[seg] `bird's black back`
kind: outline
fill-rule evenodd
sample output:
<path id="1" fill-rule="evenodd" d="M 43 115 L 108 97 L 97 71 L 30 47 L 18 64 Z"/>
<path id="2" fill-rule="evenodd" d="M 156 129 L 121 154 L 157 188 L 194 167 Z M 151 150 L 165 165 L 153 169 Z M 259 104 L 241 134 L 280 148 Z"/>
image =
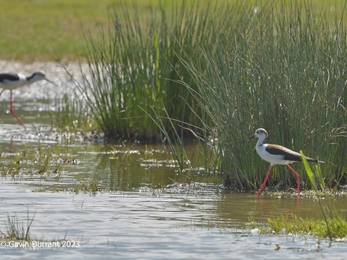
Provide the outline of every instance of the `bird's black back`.
<path id="1" fill-rule="evenodd" d="M 5 73 L 1 73 L 0 76 L 0 82 L 2 83 L 6 80 L 11 81 L 15 81 L 19 80 L 19 79 L 18 75 L 14 74 Z"/>

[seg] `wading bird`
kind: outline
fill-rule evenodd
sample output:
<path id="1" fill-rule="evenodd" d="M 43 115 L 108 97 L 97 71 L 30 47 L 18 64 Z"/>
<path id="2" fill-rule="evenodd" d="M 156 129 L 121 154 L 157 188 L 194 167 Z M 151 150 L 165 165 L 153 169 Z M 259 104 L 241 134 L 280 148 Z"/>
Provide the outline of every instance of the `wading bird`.
<path id="1" fill-rule="evenodd" d="M 22 87 L 26 85 L 29 85 L 34 82 L 42 80 L 45 80 L 55 85 L 57 85 L 56 84 L 46 78 L 44 73 L 42 72 L 36 72 L 31 75 L 31 76 L 27 77 L 24 75 L 19 73 L 17 74 L 0 73 L 0 87 L 2 90 L 0 93 L 0 97 L 4 90 L 10 90 L 10 112 L 24 128 L 26 131 L 26 128 L 22 121 L 20 120 L 13 110 L 12 105 L 13 101 L 12 96 L 12 90 Z"/>
<path id="2" fill-rule="evenodd" d="M 265 187 L 268 179 L 270 175 L 271 170 L 274 165 L 286 165 L 289 169 L 289 170 L 293 172 L 296 177 L 297 181 L 298 196 L 300 196 L 300 176 L 289 164 L 294 162 L 303 161 L 300 153 L 291 150 L 285 147 L 275 144 L 262 144 L 268 135 L 267 131 L 263 128 L 260 128 L 255 131 L 255 134 L 248 139 L 249 140 L 257 136 L 258 140 L 256 146 L 256 150 L 259 156 L 264 160 L 270 163 L 270 167 L 267 173 L 263 183 L 259 190 L 257 191 L 256 196 L 260 194 Z M 318 160 L 312 158 L 306 157 L 307 162 L 318 162 Z"/>

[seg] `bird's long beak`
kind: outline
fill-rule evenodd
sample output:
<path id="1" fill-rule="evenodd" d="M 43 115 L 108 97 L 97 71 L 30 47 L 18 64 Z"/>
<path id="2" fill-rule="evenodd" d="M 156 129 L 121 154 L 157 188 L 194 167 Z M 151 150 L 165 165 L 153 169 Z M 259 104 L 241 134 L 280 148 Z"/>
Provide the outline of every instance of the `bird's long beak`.
<path id="1" fill-rule="evenodd" d="M 243 141 L 243 143 L 248 141 L 255 137 L 255 135 L 253 135 L 251 136 L 247 139 Z"/>
<path id="2" fill-rule="evenodd" d="M 45 80 L 56 86 L 59 86 L 50 80 L 46 78 L 45 79 Z"/>

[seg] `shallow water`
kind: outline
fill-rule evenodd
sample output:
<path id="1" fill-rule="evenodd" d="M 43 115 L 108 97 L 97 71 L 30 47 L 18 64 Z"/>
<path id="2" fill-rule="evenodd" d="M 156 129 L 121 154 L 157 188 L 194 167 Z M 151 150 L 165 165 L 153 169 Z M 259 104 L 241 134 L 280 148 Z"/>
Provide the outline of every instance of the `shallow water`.
<path id="1" fill-rule="evenodd" d="M 296 205 L 296 199 L 283 199 L 279 200 L 268 198 L 256 200 L 253 195 L 238 194 L 210 195 L 179 194 L 171 195 L 165 194 L 155 195 L 151 192 L 112 192 L 102 193 L 92 196 L 87 194 L 59 193 L 42 193 L 34 192 L 19 184 L 2 181 L 1 186 L 3 195 L 0 205 L 0 214 L 4 219 L 7 214 L 15 215 L 21 220 L 26 220 L 29 210 L 29 219 L 35 214 L 31 231 L 31 235 L 34 239 L 30 245 L 37 246 L 35 238 L 44 238 L 54 242 L 64 238 L 66 244 L 60 242 L 62 246 L 75 246 L 55 248 L 53 244 L 35 248 L 24 248 L 12 247 L 10 243 L 2 245 L 1 253 L 8 259 L 15 259 L 19 256 L 30 258 L 69 259 L 80 259 L 91 256 L 100 259 L 164 259 L 189 259 L 212 259 L 224 257 L 228 259 L 303 259 L 323 258 L 332 259 L 344 259 L 347 252 L 346 243 L 334 243 L 329 247 L 327 241 L 321 241 L 319 248 L 315 239 L 289 235 L 275 236 L 253 234 L 241 226 L 249 214 L 262 218 L 269 214 L 277 214 L 281 205 Z M 263 202 L 276 209 L 273 213 L 263 210 Z M 310 205 L 312 201 L 305 200 L 300 209 L 305 205 Z M 281 250 L 275 251 L 276 244 L 280 244 Z M 5 225 L 0 225 L 2 231 Z"/>
<path id="2" fill-rule="evenodd" d="M 9 259 L 27 258 L 72 259 L 80 259 L 91 256 L 100 259 L 164 259 L 213 259 L 223 257 L 229 259 L 311 259 L 315 258 L 344 259 L 347 252 L 346 242 L 334 242 L 330 247 L 327 241 L 321 241 L 318 247 L 317 239 L 285 234 L 273 236 L 259 234 L 246 226 L 250 217 L 261 223 L 265 223 L 268 218 L 292 212 L 301 217 L 316 217 L 320 214 L 319 203 L 309 198 L 298 198 L 289 194 L 281 197 L 263 196 L 256 199 L 254 194 L 238 194 L 201 182 L 186 184 L 173 181 L 180 175 L 174 166 L 167 167 L 162 157 L 167 157 L 161 146 L 144 146 L 138 145 L 130 149 L 111 152 L 102 144 L 77 143 L 66 146 L 60 144 L 20 140 L 12 142 L 13 153 L 27 147 L 35 149 L 39 146 L 54 151 L 59 147 L 62 151 L 68 148 L 70 153 L 75 155 L 76 164 L 68 165 L 56 176 L 24 175 L 15 178 L 3 177 L 0 183 L 2 193 L 0 207 L 0 230 L 5 231 L 7 216 L 16 216 L 25 227 L 28 219 L 34 218 L 30 233 L 33 240 L 31 244 L 22 246 L 30 248 L 22 248 L 12 243 L 4 244 L 1 253 Z M 83 177 L 87 179 L 97 175 L 102 179 L 104 190 L 96 193 L 86 192 L 75 193 L 69 187 Z M 331 200 L 331 207 L 346 216 L 346 199 L 338 197 Z M 0 147 L 2 151 L 8 150 L 8 140 L 0 140 Z M 65 187 L 65 191 L 49 191 L 56 186 Z M 40 240 L 54 242 L 50 244 L 37 245 Z M 199 175 L 198 171 L 192 171 L 191 176 Z M 158 154 L 153 153 L 149 156 L 149 151 L 158 151 Z M 154 157 L 160 162 L 153 165 Z M 276 251 L 276 244 L 280 245 L 281 249 Z M 59 241 L 62 247 L 56 248 Z M 140 159 L 147 156 L 146 160 Z"/>
<path id="3" fill-rule="evenodd" d="M 106 259 L 300 259 L 344 259 L 347 252 L 347 242 L 334 242 L 330 247 L 328 241 L 298 235 L 284 234 L 272 236 L 261 234 L 247 226 L 251 218 L 261 223 L 266 223 L 267 218 L 293 213 L 301 217 L 320 217 L 321 213 L 318 202 L 310 198 L 296 198 L 295 192 L 277 197 L 266 195 L 256 199 L 254 194 L 238 194 L 222 189 L 218 186 L 219 176 L 204 172 L 200 161 L 194 159 L 198 153 L 197 148 L 192 145 L 186 149 L 192 158 L 192 168 L 188 164 L 184 173 L 180 173 L 177 163 L 172 160 L 169 148 L 164 146 L 120 146 L 83 142 L 78 137 L 62 135 L 53 131 L 47 124 L 48 113 L 54 113 L 55 108 L 50 100 L 55 96 L 69 91 L 69 78 L 56 68 L 62 77 L 51 79 L 58 82 L 63 88 L 57 90 L 47 85 L 34 84 L 15 93 L 15 110 L 29 129 L 25 133 L 10 114 L 6 114 L 8 103 L 6 95 L 0 97 L 0 160 L 7 161 L 23 151 L 46 151 L 59 157 L 56 161 L 61 163 L 59 166 L 53 164 L 48 166 L 43 174 L 38 172 L 39 166 L 43 163 L 30 160 L 17 162 L 21 165 L 20 174 L 13 178 L 9 176 L 0 178 L 1 199 L 0 204 L 0 230 L 6 233 L 7 216 L 17 218 L 20 224 L 26 228 L 28 219 L 34 219 L 30 230 L 31 244 L 0 243 L 0 253 L 7 259 L 81 259 L 85 258 Z M 330 207 L 347 216 L 346 197 L 337 197 L 330 200 Z M 89 185 L 92 181 L 98 185 L 99 190 L 95 194 L 89 190 L 85 192 L 81 187 Z M 62 164 L 59 160 L 67 158 L 72 161 Z M 45 86 L 46 91 L 35 91 Z M 281 250 L 276 250 L 276 244 L 280 246 Z"/>

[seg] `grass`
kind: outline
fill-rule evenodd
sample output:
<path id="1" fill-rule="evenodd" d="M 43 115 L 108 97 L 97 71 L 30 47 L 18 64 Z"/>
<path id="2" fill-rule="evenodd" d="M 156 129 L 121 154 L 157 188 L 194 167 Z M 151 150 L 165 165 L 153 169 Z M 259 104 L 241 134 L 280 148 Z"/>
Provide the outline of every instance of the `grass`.
<path id="1" fill-rule="evenodd" d="M 35 250 L 36 247 L 40 248 L 41 247 L 61 247 L 65 244 L 66 236 L 62 239 L 54 239 L 53 241 L 41 239 L 33 238 L 30 233 L 31 229 L 35 217 L 35 213 L 30 219 L 29 214 L 29 210 L 27 210 L 27 214 L 26 225 L 18 220 L 20 219 L 15 215 L 12 216 L 8 215 L 5 224 L 6 230 L 0 230 L 0 238 L 2 247 L 27 248 L 32 248 Z"/>
<path id="2" fill-rule="evenodd" d="M 101 1 L 97 2 L 89 0 L 85 1 L 69 1 L 65 0 L 41 1 L 37 0 L 31 1 L 20 1 L 22 0 L 8 1 L 2 0 L 0 3 L 2 7 L 0 11 L 0 22 L 2 25 L 2 34 L 7 36 L 0 39 L 0 55 L 1 59 L 30 61 L 37 60 L 41 61 L 54 59 L 52 57 L 65 60 L 76 60 L 78 56 L 83 55 L 83 49 L 85 45 L 81 28 L 82 24 L 88 27 L 95 28 L 95 24 L 107 24 L 107 12 L 109 1 Z"/>
<path id="3" fill-rule="evenodd" d="M 330 238 L 331 243 L 334 238 L 339 237 L 347 237 L 347 223 L 346 218 L 341 218 L 343 217 L 335 213 L 334 213 L 330 207 L 330 196 L 326 194 L 325 207 L 323 206 L 323 202 L 319 199 L 318 200 L 323 218 L 325 226 L 326 227 L 322 229 L 325 231 L 325 236 Z M 320 190 L 325 191 L 326 189 L 325 181 L 323 177 L 321 169 L 319 165 L 315 167 L 316 170 L 314 174 L 308 163 L 302 151 L 301 150 L 301 155 L 304 165 L 306 173 L 312 186 L 316 194 Z M 326 214 L 324 208 L 328 208 L 328 214 Z"/>
<path id="4" fill-rule="evenodd" d="M 218 15 L 216 11 L 211 18 L 208 7 L 201 7 L 196 1 L 194 5 L 189 5 L 184 1 L 170 3 L 171 9 L 167 10 L 162 5 L 155 10 L 153 6 L 148 17 L 134 16 L 130 12 L 138 13 L 141 7 L 134 3 L 131 9 L 124 3 L 110 13 L 110 24 L 109 29 L 100 28 L 98 33 L 86 31 L 85 35 L 88 45 L 87 58 L 89 69 L 90 79 L 85 75 L 86 80 L 83 84 L 76 83 L 97 125 L 105 134 L 106 138 L 120 140 L 124 139 L 149 140 L 160 140 L 160 131 L 157 123 L 152 120 L 148 114 L 161 118 L 163 126 L 170 136 L 178 133 L 181 139 L 192 134 L 180 126 L 188 123 L 196 131 L 199 131 L 204 114 L 198 104 L 192 97 L 188 90 L 178 82 L 183 78 L 194 86 L 184 66 L 180 64 L 176 54 L 186 51 L 197 57 L 201 54 L 195 51 L 198 42 L 192 39 L 198 38 L 213 39 L 215 31 L 208 28 L 209 23 Z M 217 10 L 221 8 L 217 4 L 209 6 Z"/>
<path id="5" fill-rule="evenodd" d="M 86 30 L 87 57 L 91 78 L 77 85 L 97 126 L 103 131 L 107 139 L 152 141 L 167 140 L 173 148 L 176 144 L 184 144 L 183 139 L 199 136 L 205 141 L 210 134 L 216 141 L 211 149 L 215 152 L 213 169 L 223 173 L 225 185 L 243 192 L 259 189 L 268 166 L 253 150 L 253 143 L 242 143 L 256 128 L 263 127 L 268 129 L 270 142 L 278 143 L 296 150 L 304 150 L 309 156 L 323 158 L 327 163 L 322 166 L 326 183 L 333 189 L 338 189 L 340 185 L 346 183 L 345 137 L 346 130 L 345 71 L 343 57 L 347 54 L 345 5 L 337 2 L 332 16 L 331 9 L 320 9 L 310 1 L 274 2 L 247 6 L 234 3 L 222 5 L 211 2 L 208 7 L 182 1 L 166 5 L 152 6 L 146 16 L 137 15 L 141 6 L 134 2 L 132 7 L 122 1 L 120 7 L 110 13 L 109 27 L 99 27 L 97 33 Z M 292 175 L 287 173 L 284 167 L 275 166 L 269 182 L 277 190 L 288 189 L 296 184 Z M 184 159 L 184 150 L 172 150 L 181 163 Z M 302 188 L 312 188 L 308 178 L 304 176 L 301 183 Z M 304 166 L 297 164 L 298 172 L 302 171 Z"/>
<path id="6" fill-rule="evenodd" d="M 27 175 L 48 176 L 52 174 L 59 174 L 65 165 L 74 164 L 75 162 L 72 156 L 59 155 L 59 153 L 52 152 L 45 149 L 40 146 L 36 149 L 25 148 L 21 151 L 17 151 L 15 155 L 8 155 L 4 150 L 0 154 L 0 175 L 5 176 L 10 176 L 15 179 L 18 176 Z"/>
<path id="7" fill-rule="evenodd" d="M 266 226 L 258 224 L 258 223 L 251 219 L 248 221 L 253 224 L 251 224 L 252 228 L 258 228 L 261 234 L 270 234 L 281 235 L 286 234 L 308 236 L 314 236 L 321 239 L 329 238 L 332 241 L 342 238 L 346 238 L 347 234 L 347 223 L 346 218 L 338 215 L 334 217 L 327 220 L 328 222 L 324 219 L 304 218 L 298 217 L 294 214 L 290 214 L 275 218 L 268 219 Z"/>
<path id="8" fill-rule="evenodd" d="M 58 131 L 63 132 L 91 131 L 97 127 L 92 119 L 89 115 L 90 111 L 86 107 L 85 103 L 80 101 L 81 98 L 78 97 L 78 95 L 74 95 L 70 96 L 65 93 L 62 99 L 56 99 L 56 104 L 58 104 L 57 112 L 52 119 L 52 125 L 55 125 Z"/>
<path id="9" fill-rule="evenodd" d="M 268 142 L 278 143 L 295 150 L 303 150 L 307 155 L 327 161 L 322 167 L 323 176 L 329 187 L 338 189 L 340 185 L 346 183 L 346 161 L 344 156 L 346 148 L 346 108 L 345 67 L 343 57 L 347 54 L 346 29 L 344 17 L 346 6 L 342 5 L 341 9 L 342 15 L 333 14 L 312 8 L 313 2 L 293 1 L 289 6 L 274 3 L 259 5 L 257 11 L 251 8 L 241 10 L 234 6 L 227 12 L 235 14 L 226 18 L 223 34 L 217 34 L 215 40 L 199 46 L 200 59 L 192 58 L 188 52 L 179 57 L 193 77 L 197 88 L 191 88 L 189 82 L 184 84 L 204 109 L 206 114 L 213 122 L 213 129 L 207 123 L 205 127 L 210 133 L 215 132 L 218 139 L 218 155 L 221 161 L 221 168 L 227 182 L 235 189 L 241 191 L 257 190 L 261 184 L 269 165 L 260 159 L 254 150 L 254 143 L 242 141 L 248 138 L 258 127 L 263 127 L 269 131 Z M 273 168 L 269 184 L 280 190 L 295 186 L 295 178 L 283 167 L 277 166 Z M 305 189 L 313 187 L 306 176 L 302 176 L 301 186 Z M 295 169 L 301 173 L 304 169 L 302 164 L 295 164 Z"/>
<path id="10" fill-rule="evenodd" d="M 100 180 L 101 176 L 93 175 L 92 177 L 84 172 L 74 175 L 75 180 L 71 182 L 65 182 L 60 179 L 65 177 L 64 172 L 66 167 L 80 164 L 71 154 L 65 151 L 69 149 L 68 145 L 67 147 L 56 146 L 58 147 L 51 149 L 51 146 L 48 150 L 40 146 L 36 149 L 26 148 L 13 154 L 12 152 L 9 156 L 5 151 L 0 153 L 0 175 L 4 177 L 11 177 L 12 179 L 23 178 L 32 181 L 35 188 L 33 190 L 37 192 L 43 192 L 51 191 L 56 192 L 67 191 L 76 193 L 76 194 L 81 192 L 95 195 L 98 192 L 107 190 Z M 51 181 L 53 177 L 55 185 L 49 185 L 48 181 L 46 186 L 41 180 L 46 180 L 46 178 Z"/>
<path id="11" fill-rule="evenodd" d="M 2 239 L 6 240 L 15 241 L 31 241 L 32 239 L 30 236 L 30 229 L 35 216 L 35 215 L 31 218 L 29 218 L 29 211 L 27 211 L 28 218 L 27 219 L 27 223 L 26 228 L 23 223 L 20 223 L 17 217 L 18 216 L 12 216 L 8 215 L 7 218 L 7 222 L 5 223 L 6 229 L 6 231 L 0 231 L 2 238 Z"/>
<path id="12" fill-rule="evenodd" d="M 347 182 L 346 173 L 347 162 L 344 157 L 346 150 L 346 117 L 345 58 L 347 49 L 346 34 L 346 6 L 344 1 L 248 1 L 246 5 L 236 1 L 220 2 L 174 1 L 100 1 L 94 5 L 92 1 L 27 1 L 1 1 L 0 21 L 6 30 L 0 42 L 0 58 L 25 60 L 58 58 L 69 59 L 75 55 L 88 62 L 92 77 L 79 85 L 93 120 L 108 138 L 142 140 L 165 140 L 158 124 L 171 136 L 183 138 L 194 133 L 202 134 L 203 139 L 208 134 L 214 133 L 218 142 L 213 148 L 216 152 L 215 168 L 224 174 L 226 182 L 236 190 L 251 191 L 259 188 L 268 167 L 254 152 L 252 143 L 241 143 L 259 127 L 267 128 L 270 142 L 279 143 L 295 150 L 302 150 L 311 157 L 317 156 L 327 163 L 321 167 L 328 188 L 334 189 Z M 295 185 L 295 179 L 282 167 L 276 165 L 268 183 L 276 189 L 287 189 Z M 312 188 L 309 178 L 303 175 L 301 186 L 305 188 Z M 73 106 L 61 112 L 76 121 L 69 111 L 77 111 Z M 22 28 L 27 28 L 25 42 Z M 297 164 L 298 171 L 303 171 L 303 166 Z M 86 30 L 81 31 L 81 23 Z"/>
<path id="13" fill-rule="evenodd" d="M 21 60 L 26 62 L 54 60 L 57 59 L 61 60 L 74 61 L 85 56 L 84 50 L 85 42 L 81 26 L 88 28 L 93 31 L 99 26 L 108 26 L 108 11 L 119 6 L 121 1 L 132 10 L 132 1 L 106 0 L 92 1 L 94 0 L 77 0 L 73 1 L 65 0 L 55 0 L 49 1 L 33 0 L 29 1 L 17 0 L 8 1 L 6 0 L 0 0 L 1 9 L 0 14 L 1 32 L 3 36 L 0 40 L 0 59 L 7 60 Z M 151 6 L 158 7 L 160 1 L 156 0 L 140 0 L 136 2 L 141 12 L 138 13 L 140 17 L 147 17 L 151 11 Z M 343 3 L 343 0 L 331 1 L 318 0 L 314 2 L 318 9 L 324 8 L 329 9 L 331 5 Z M 171 7 L 170 1 L 164 1 L 164 8 L 169 11 Z M 247 1 L 247 5 L 256 5 L 258 1 Z M 205 5 L 210 1 L 204 0 L 200 0 L 201 5 Z M 190 5 L 194 1 L 188 0 L 186 4 Z M 238 0 L 229 0 L 228 2 L 233 3 Z M 335 12 L 339 13 L 340 9 L 336 8 Z"/>

